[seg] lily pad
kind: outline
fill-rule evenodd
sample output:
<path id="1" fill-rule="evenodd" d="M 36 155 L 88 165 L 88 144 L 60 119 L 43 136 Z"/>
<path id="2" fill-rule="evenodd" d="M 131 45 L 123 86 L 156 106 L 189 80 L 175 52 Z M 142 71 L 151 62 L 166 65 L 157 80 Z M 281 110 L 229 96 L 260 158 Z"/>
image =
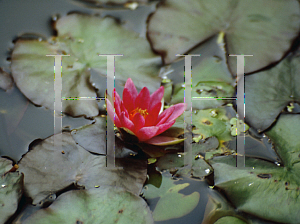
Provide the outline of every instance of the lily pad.
<path id="1" fill-rule="evenodd" d="M 53 109 L 53 100 L 54 92 L 53 65 L 54 58 L 46 57 L 46 55 L 69 54 L 70 56 L 62 58 L 62 97 L 96 97 L 96 92 L 89 82 L 91 68 L 99 74 L 105 77 L 107 73 L 107 57 L 98 57 L 98 54 L 123 54 L 123 57 L 115 57 L 115 78 L 125 83 L 130 76 L 139 89 L 146 85 L 152 92 L 158 88 L 160 84 L 160 79 L 157 75 L 161 64 L 161 59 L 152 52 L 149 43 L 135 32 L 127 30 L 110 17 L 101 18 L 97 16 L 93 16 L 77 14 L 72 14 L 58 19 L 55 26 L 59 36 L 51 38 L 47 41 L 29 40 L 18 40 L 15 45 L 12 55 L 12 75 L 17 85 L 26 97 L 30 99 L 33 103 Z M 63 102 L 63 111 L 74 116 L 86 115 L 89 116 L 94 116 L 98 114 L 98 109 L 97 102 L 92 100 L 86 100 L 72 101 L 68 100 Z"/>
<path id="2" fill-rule="evenodd" d="M 62 149 L 55 148 L 53 143 L 54 135 L 33 146 L 27 154 L 23 157 L 19 163 L 19 170 L 25 174 L 24 184 L 27 193 L 33 200 L 33 204 L 37 203 L 48 195 L 56 192 L 72 184 L 83 186 L 88 190 L 97 186 L 116 186 L 121 187 L 138 196 L 146 179 L 146 172 L 147 161 L 138 160 L 129 158 L 120 160 L 116 160 L 116 168 L 110 168 L 106 167 L 106 157 L 93 155 L 75 143 L 70 133 L 63 132 L 61 135 L 62 141 Z"/>
<path id="3" fill-rule="evenodd" d="M 78 144 L 82 147 L 90 152 L 95 153 L 102 154 L 106 154 L 106 131 L 107 133 L 106 126 L 106 118 L 98 117 L 96 117 L 94 122 L 93 123 L 93 124 L 86 125 L 77 129 L 73 129 L 71 133 L 73 138 L 77 144 Z"/>
<path id="4" fill-rule="evenodd" d="M 0 88 L 5 89 L 3 90 L 8 90 L 12 88 L 13 86 L 13 82 L 12 78 L 10 74 L 6 72 L 0 67 Z"/>
<path id="5" fill-rule="evenodd" d="M 157 10 L 150 19 L 148 29 L 148 35 L 155 50 L 163 54 L 165 63 L 171 63 L 177 58 L 175 54 L 184 54 L 200 43 L 221 32 L 225 32 L 225 42 L 227 50 L 227 54 L 240 54 L 255 55 L 246 59 L 245 73 L 253 72 L 266 66 L 273 62 L 280 60 L 289 49 L 293 40 L 298 36 L 300 11 L 298 1 L 294 0 L 283 1 L 279 0 L 255 0 L 251 1 L 225 0 L 221 2 L 217 0 L 205 1 L 207 0 L 190 0 L 186 1 L 176 0 L 167 0 L 159 6 Z M 229 67 L 231 71 L 236 72 L 236 57 L 228 57 Z"/>
<path id="6" fill-rule="evenodd" d="M 206 205 L 205 210 L 204 217 L 202 223 L 213 224 L 218 220 L 222 218 L 222 217 L 231 216 L 237 216 L 236 212 L 234 209 L 228 202 L 219 192 L 215 191 L 211 191 L 209 195 L 208 196 L 208 201 Z"/>
<path id="7" fill-rule="evenodd" d="M 124 190 L 125 189 L 114 187 L 101 187 L 100 188 L 85 190 L 75 190 L 69 191 L 59 196 L 48 208 L 39 210 L 23 222 L 25 224 L 29 224 L 42 223 L 46 224 L 59 223 L 64 223 L 68 224 L 81 223 L 138 223 L 153 224 L 153 219 L 151 213 L 145 201 L 141 198 Z"/>
<path id="8" fill-rule="evenodd" d="M 214 136 L 218 138 L 220 142 L 221 141 L 227 141 L 231 140 L 231 127 L 229 119 L 226 115 L 226 109 L 224 108 L 217 108 L 215 109 L 209 109 L 196 111 L 196 113 L 193 113 L 193 123 L 196 127 L 193 131 L 194 134 L 197 134 L 202 135 L 203 139 Z"/>
<path id="9" fill-rule="evenodd" d="M 194 192 L 188 196 L 178 192 L 190 185 L 189 183 L 179 184 L 175 184 L 173 180 L 169 177 L 162 175 L 162 183 L 158 189 L 154 185 L 149 184 L 144 187 L 144 196 L 148 199 L 160 197 L 160 198 L 153 212 L 154 221 L 161 221 L 181 217 L 191 212 L 197 205 L 200 199 L 200 195 L 198 192 Z"/>
<path id="10" fill-rule="evenodd" d="M 212 168 L 203 160 L 203 156 L 200 155 L 200 153 L 204 153 L 207 151 L 212 150 L 216 150 L 216 148 L 218 148 L 219 143 L 217 139 L 218 138 L 210 138 L 205 141 L 206 142 L 197 143 L 193 143 L 192 146 L 192 156 L 193 158 L 192 163 L 192 167 L 188 169 L 188 168 L 184 167 L 184 161 L 185 153 L 177 153 L 167 154 L 163 156 L 157 161 L 156 166 L 161 170 L 165 170 L 167 169 L 172 170 L 176 170 L 176 175 L 180 176 L 184 176 L 200 178 L 208 175 L 212 172 Z"/>
<path id="11" fill-rule="evenodd" d="M 245 77 L 245 107 L 246 114 L 245 118 L 248 123 L 260 131 L 262 131 L 270 127 L 282 110 L 291 102 L 300 102 L 300 72 L 299 74 L 300 66 L 300 56 L 290 56 L 271 69 Z"/>
<path id="12" fill-rule="evenodd" d="M 236 159 L 230 157 L 219 159 L 214 159 L 212 165 L 214 169 L 215 179 L 215 186 L 224 190 L 226 195 L 238 210 L 269 220 L 276 222 L 289 223 L 298 223 L 300 219 L 299 211 L 300 209 L 299 197 L 300 193 L 299 170 L 299 164 L 300 142 L 298 135 L 300 128 L 300 115 L 281 115 L 275 126 L 267 133 L 275 145 L 277 151 L 283 162 L 283 166 L 279 166 L 269 162 L 262 160 L 250 158 L 246 158 L 246 163 L 247 167 L 243 168 L 235 168 Z"/>
<path id="13" fill-rule="evenodd" d="M 9 172 L 12 167 L 12 162 L 9 160 L 4 158 L 0 158 L 0 213 L 0 223 L 5 223 L 9 218 L 11 216 L 15 213 L 18 207 L 18 204 L 21 198 L 23 191 L 23 174 L 17 171 L 18 172 Z"/>
<path id="14" fill-rule="evenodd" d="M 192 103 L 193 109 L 204 109 L 217 107 L 222 105 L 225 101 L 221 99 L 215 99 L 218 98 L 228 98 L 233 97 L 234 91 L 234 87 L 231 85 L 234 81 L 229 71 L 225 62 L 221 58 L 217 57 L 207 57 L 202 60 L 195 66 L 193 66 L 192 75 Z M 172 97 L 171 104 L 174 104 L 184 102 L 184 83 L 177 83 L 174 88 L 174 93 Z"/>
<path id="15" fill-rule="evenodd" d="M 219 219 L 214 223 L 217 224 L 229 224 L 227 223 L 234 224 L 246 224 L 248 223 L 236 217 L 232 216 L 226 216 L 224 217 L 223 217 Z"/>

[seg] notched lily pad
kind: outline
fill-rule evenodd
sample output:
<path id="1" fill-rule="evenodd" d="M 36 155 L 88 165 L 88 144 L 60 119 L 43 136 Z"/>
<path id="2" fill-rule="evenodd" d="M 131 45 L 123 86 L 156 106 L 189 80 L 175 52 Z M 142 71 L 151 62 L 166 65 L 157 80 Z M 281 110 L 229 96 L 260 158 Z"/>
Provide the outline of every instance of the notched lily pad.
<path id="1" fill-rule="evenodd" d="M 300 62 L 300 56 L 295 56 L 291 55 L 271 69 L 245 77 L 245 108 L 246 114 L 245 118 L 248 123 L 260 131 L 262 131 L 270 127 L 282 110 L 291 102 L 300 102 Z"/>
<path id="2" fill-rule="evenodd" d="M 273 62 L 278 61 L 289 49 L 293 40 L 298 36 L 300 11 L 298 1 L 294 0 L 283 1 L 279 0 L 255 0 L 251 1 L 225 0 L 221 2 L 217 0 L 205 1 L 207 0 L 190 0 L 186 1 L 178 0 L 168 0 L 159 6 L 157 10 L 150 19 L 148 29 L 148 34 L 155 50 L 159 52 L 163 53 L 165 62 L 170 63 L 176 59 L 176 54 L 184 54 L 197 45 L 220 32 L 225 33 L 225 42 L 227 50 L 227 54 L 234 54 L 255 55 L 246 59 L 245 73 L 253 72 L 266 66 Z M 228 57 L 228 61 L 230 69 L 234 74 L 236 71 L 236 57 Z"/>
<path id="3" fill-rule="evenodd" d="M 59 196 L 54 203 L 47 208 L 39 210 L 21 223 L 27 224 L 43 223 L 45 224 L 60 223 L 72 224 L 77 223 L 97 223 L 101 224 L 108 223 L 138 223 L 153 224 L 153 219 L 151 213 L 146 203 L 143 199 L 120 188 L 114 187 L 102 187 L 86 190 L 75 190 L 69 191 Z"/>
<path id="4" fill-rule="evenodd" d="M 96 117 L 94 122 L 93 123 L 93 124 L 86 125 L 77 129 L 73 129 L 71 133 L 72 136 L 76 143 L 80 145 L 82 147 L 90 152 L 100 154 L 106 154 L 106 119 L 105 117 Z"/>
<path id="5" fill-rule="evenodd" d="M 161 221 L 181 217 L 191 212 L 197 205 L 200 199 L 200 195 L 198 192 L 194 192 L 188 196 L 178 192 L 190 185 L 189 183 L 179 184 L 175 184 L 173 179 L 164 175 L 163 174 L 162 183 L 158 189 L 154 185 L 149 184 L 144 187 L 144 196 L 148 199 L 160 197 L 160 198 L 153 212 L 153 217 L 155 221 Z"/>
<path id="6" fill-rule="evenodd" d="M 0 223 L 5 223 L 9 218 L 11 216 L 15 213 L 18 207 L 18 204 L 21 198 L 23 191 L 23 174 L 17 171 L 18 172 L 8 172 L 13 168 L 12 166 L 12 162 L 9 160 L 4 158 L 0 158 Z"/>
<path id="7" fill-rule="evenodd" d="M 19 170 L 25 174 L 25 189 L 27 193 L 33 200 L 33 204 L 37 203 L 48 195 L 56 192 L 72 184 L 83 186 L 88 190 L 97 186 L 116 186 L 121 187 L 135 194 L 139 194 L 146 179 L 147 170 L 146 172 L 147 161 L 130 158 L 116 160 L 116 167 L 106 167 L 106 156 L 97 156 L 90 153 L 75 143 L 70 133 L 63 132 L 61 137 L 62 139 L 62 149 L 55 148 L 53 143 L 54 139 L 57 135 L 52 136 L 39 143 L 35 146 L 23 157 L 19 163 Z"/>
<path id="8" fill-rule="evenodd" d="M 68 98 L 85 97 L 96 97 L 96 92 L 90 83 L 90 69 L 105 77 L 107 73 L 107 56 L 99 57 L 98 54 L 123 54 L 123 57 L 115 57 L 115 76 L 118 81 L 125 82 L 130 76 L 139 89 L 146 85 L 152 92 L 158 88 L 160 84 L 160 79 L 157 75 L 161 64 L 161 59 L 152 52 L 149 43 L 135 32 L 127 30 L 117 23 L 115 19 L 108 17 L 102 18 L 95 16 L 76 14 L 72 14 L 58 19 L 55 26 L 59 36 L 51 38 L 47 41 L 29 40 L 18 40 L 12 53 L 12 75 L 17 85 L 26 97 L 36 104 L 41 105 L 53 109 L 54 84 L 53 73 L 53 57 L 46 57 L 46 55 L 68 54 L 71 56 L 63 57 L 62 62 L 62 97 Z M 68 100 L 63 102 L 63 111 L 74 116 L 86 115 L 90 117 L 98 115 L 98 109 L 97 102 L 92 100 L 82 100 L 74 101 Z"/>
<path id="9" fill-rule="evenodd" d="M 243 168 L 236 168 L 236 159 L 232 157 L 222 158 L 218 159 L 216 158 L 211 162 L 214 169 L 215 180 L 215 186 L 221 188 L 232 203 L 236 206 L 238 210 L 249 213 L 268 220 L 285 223 L 298 223 L 300 219 L 299 211 L 300 209 L 300 197 L 299 164 L 300 141 L 298 137 L 300 122 L 300 115 L 292 114 L 294 115 L 281 115 L 275 126 L 270 129 L 267 133 L 270 138 L 274 142 L 276 151 L 283 161 L 283 166 L 278 166 L 273 163 L 258 159 L 246 158 L 246 163 L 247 167 Z"/>

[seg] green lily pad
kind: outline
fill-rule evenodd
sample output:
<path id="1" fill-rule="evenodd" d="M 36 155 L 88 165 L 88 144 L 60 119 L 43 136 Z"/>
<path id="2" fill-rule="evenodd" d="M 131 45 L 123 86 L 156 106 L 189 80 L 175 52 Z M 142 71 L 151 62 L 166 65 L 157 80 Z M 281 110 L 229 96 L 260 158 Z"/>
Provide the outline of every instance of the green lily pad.
<path id="1" fill-rule="evenodd" d="M 210 138 L 205 141 L 206 142 L 196 143 L 192 144 L 192 156 L 193 158 L 192 163 L 192 167 L 188 169 L 188 168 L 184 167 L 184 161 L 185 153 L 177 153 L 167 154 L 159 158 L 156 164 L 157 167 L 161 170 L 167 170 L 165 169 L 173 170 L 177 170 L 175 175 L 182 176 L 195 177 L 197 178 L 204 177 L 212 173 L 212 168 L 203 160 L 202 156 L 198 156 L 202 153 L 206 152 L 210 150 L 216 150 L 216 148 L 218 148 L 219 143 L 217 139 L 218 138 Z"/>
<path id="2" fill-rule="evenodd" d="M 30 151 L 23 157 L 19 163 L 19 170 L 25 174 L 24 185 L 27 193 L 33 200 L 33 204 L 37 203 L 48 195 L 56 192 L 72 184 L 83 186 L 88 190 L 97 186 L 114 186 L 121 187 L 138 196 L 146 179 L 147 169 L 146 171 L 147 161 L 138 160 L 130 158 L 116 160 L 116 168 L 110 168 L 106 167 L 106 157 L 93 155 L 75 143 L 70 133 L 63 132 L 61 137 L 62 139 L 62 149 L 55 148 L 53 143 L 54 135 L 38 143 L 30 149 Z"/>
<path id="3" fill-rule="evenodd" d="M 234 136 L 240 135 L 243 131 L 244 132 L 248 131 L 249 128 L 250 127 L 241 120 L 237 120 L 239 119 L 233 117 L 233 118 L 230 119 L 231 129 L 231 135 Z"/>
<path id="4" fill-rule="evenodd" d="M 12 74 L 15 82 L 24 95 L 34 103 L 40 105 L 53 109 L 53 100 L 54 92 L 53 65 L 54 58 L 45 55 L 69 54 L 70 56 L 62 58 L 62 97 L 96 97 L 96 91 L 92 86 L 90 82 L 90 68 L 105 77 L 107 72 L 107 57 L 98 57 L 98 54 L 123 54 L 123 57 L 115 57 L 115 75 L 116 79 L 124 83 L 130 77 L 138 88 L 146 86 L 153 93 L 160 85 L 160 79 L 157 75 L 161 64 L 161 59 L 152 52 L 149 43 L 135 32 L 125 29 L 111 17 L 101 18 L 96 16 L 92 16 L 77 14 L 72 14 L 58 19 L 55 26 L 59 36 L 51 38 L 47 41 L 29 40 L 20 40 L 16 42 L 15 47 L 12 53 Z M 95 117 L 98 113 L 97 101 L 87 100 L 72 101 L 68 100 L 63 102 L 63 111 L 74 116 L 86 115 Z"/>
<path id="5" fill-rule="evenodd" d="M 248 223 L 236 217 L 230 216 L 226 216 L 224 217 L 223 217 L 219 219 L 214 223 L 217 224 L 229 224 L 227 223 L 234 224 L 246 224 Z"/>
<path id="6" fill-rule="evenodd" d="M 234 87 L 232 86 L 233 80 L 225 62 L 221 58 L 217 57 L 207 57 L 202 60 L 195 66 L 193 66 L 192 75 L 192 103 L 193 109 L 201 109 L 212 108 L 217 107 L 222 105 L 226 101 L 219 99 L 214 99 L 208 100 L 208 98 L 228 98 L 233 96 L 234 92 Z M 174 89 L 174 93 L 171 100 L 171 104 L 175 104 L 179 103 L 184 102 L 184 83 L 180 83 L 175 85 Z"/>
<path id="7" fill-rule="evenodd" d="M 0 213 L 0 223 L 5 223 L 9 218 L 11 216 L 15 213 L 18 207 L 18 204 L 21 198 L 23 191 L 23 174 L 17 171 L 18 172 L 9 172 L 12 167 L 12 162 L 9 160 L 4 158 L 0 158 Z"/>
<path id="8" fill-rule="evenodd" d="M 198 192 L 194 192 L 188 196 L 178 192 L 190 185 L 189 183 L 179 184 L 174 184 L 174 180 L 169 177 L 162 175 L 162 183 L 159 188 L 157 188 L 150 184 L 146 185 L 143 192 L 146 199 L 148 199 L 160 197 L 160 198 L 153 212 L 154 221 L 161 221 L 181 217 L 191 212 L 197 205 L 200 199 L 200 195 Z"/>
<path id="9" fill-rule="evenodd" d="M 208 196 L 208 201 L 206 205 L 205 210 L 204 217 L 202 223 L 213 224 L 219 219 L 226 216 L 237 216 L 237 215 L 234 209 L 228 202 L 219 192 L 215 191 L 211 191 L 209 195 Z"/>
<path id="10" fill-rule="evenodd" d="M 299 74 L 300 66 L 300 56 L 290 56 L 271 69 L 245 77 L 245 101 L 246 121 L 252 126 L 261 131 L 262 131 L 270 127 L 282 110 L 291 102 L 300 102 L 300 72 Z"/>
<path id="11" fill-rule="evenodd" d="M 70 224 L 79 223 L 97 223 L 101 224 L 108 223 L 138 223 L 153 224 L 153 219 L 151 213 L 145 201 L 141 198 L 124 190 L 125 189 L 114 187 L 105 187 L 101 187 L 87 190 L 75 190 L 69 191 L 61 195 L 47 208 L 39 210 L 28 218 L 22 223 L 26 224 L 45 223 L 43 224 L 62 223 Z"/>
<path id="12" fill-rule="evenodd" d="M 298 1 L 294 0 L 283 1 L 279 0 L 255 0 L 251 1 L 225 0 L 221 2 L 217 0 L 205 1 L 207 0 L 190 0 L 186 1 L 176 0 L 167 0 L 159 6 L 157 10 L 150 19 L 148 29 L 148 35 L 155 50 L 163 53 L 165 63 L 171 63 L 177 58 L 175 54 L 184 54 L 200 43 L 221 32 L 225 32 L 225 42 L 227 54 L 236 54 L 255 55 L 246 59 L 245 73 L 253 72 L 281 59 L 284 53 L 288 51 L 293 40 L 298 36 L 299 30 L 299 21 L 300 11 Z M 228 57 L 228 63 L 231 71 L 236 72 L 236 57 Z"/>
<path id="13" fill-rule="evenodd" d="M 194 134 L 197 134 L 202 135 L 203 139 L 214 136 L 218 138 L 220 142 L 221 141 L 227 141 L 231 140 L 231 127 L 229 119 L 226 115 L 226 109 L 224 108 L 217 108 L 215 109 L 209 109 L 196 111 L 196 113 L 193 113 L 193 123 L 196 127 L 193 131 Z"/>
<path id="14" fill-rule="evenodd" d="M 298 223 L 300 219 L 299 209 L 300 211 L 300 197 L 299 164 L 300 142 L 298 135 L 300 128 L 300 115 L 281 115 L 276 124 L 267 134 L 275 144 L 276 151 L 283 161 L 283 166 L 279 166 L 269 162 L 262 160 L 250 158 L 246 158 L 246 163 L 247 167 L 243 168 L 235 168 L 236 159 L 230 157 L 219 159 L 214 159 L 212 165 L 214 169 L 215 180 L 215 186 L 224 190 L 226 195 L 238 210 L 272 221 L 284 223 Z"/>

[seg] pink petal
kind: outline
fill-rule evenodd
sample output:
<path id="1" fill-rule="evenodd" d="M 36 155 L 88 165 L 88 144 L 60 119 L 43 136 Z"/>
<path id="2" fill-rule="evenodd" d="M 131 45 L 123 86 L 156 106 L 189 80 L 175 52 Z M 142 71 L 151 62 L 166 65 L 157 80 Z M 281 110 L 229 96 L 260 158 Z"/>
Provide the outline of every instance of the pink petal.
<path id="1" fill-rule="evenodd" d="M 166 121 L 171 115 L 174 111 L 175 108 L 172 106 L 168 108 L 161 113 L 158 117 L 157 122 L 159 122 L 155 125 L 159 125 L 165 123 Z"/>
<path id="2" fill-rule="evenodd" d="M 138 107 L 142 109 L 147 109 L 147 110 L 149 109 L 150 99 L 150 93 L 147 87 L 144 87 L 140 92 L 135 101 L 135 107 Z"/>
<path id="3" fill-rule="evenodd" d="M 115 114 L 114 121 L 115 126 L 117 127 L 121 127 L 121 122 L 117 114 Z"/>
<path id="4" fill-rule="evenodd" d="M 114 110 L 111 103 L 107 98 L 106 100 L 107 110 L 108 114 L 112 121 L 114 121 Z"/>
<path id="5" fill-rule="evenodd" d="M 144 127 L 140 129 L 137 133 L 138 134 L 136 134 L 140 141 L 145 141 L 155 136 L 157 131 L 158 131 L 159 128 L 155 126 L 150 126 L 152 127 Z"/>
<path id="6" fill-rule="evenodd" d="M 146 118 L 145 121 L 145 126 L 152 126 L 156 124 L 156 122 L 161 106 L 161 102 L 158 102 L 157 104 L 152 107 L 152 109 L 150 109 L 149 114 Z"/>
<path id="7" fill-rule="evenodd" d="M 123 93 L 123 101 L 124 105 L 129 112 L 130 112 L 135 109 L 135 98 L 133 98 L 131 93 L 130 90 L 129 90 L 126 88 L 124 88 Z"/>
<path id="8" fill-rule="evenodd" d="M 123 101 L 121 101 L 121 103 L 120 107 L 122 112 L 125 112 L 125 116 L 128 118 L 129 118 L 129 114 L 127 110 L 124 105 Z"/>
<path id="9" fill-rule="evenodd" d="M 162 86 L 154 92 L 150 97 L 150 111 L 151 109 L 151 108 L 157 104 L 159 101 L 160 103 L 164 94 L 164 87 Z"/>
<path id="10" fill-rule="evenodd" d="M 133 99 L 135 99 L 137 97 L 138 93 L 134 84 L 131 78 L 128 78 L 125 84 L 125 88 L 127 88 L 131 93 Z"/>
<path id="11" fill-rule="evenodd" d="M 135 129 L 135 133 L 137 133 L 143 126 L 144 128 L 145 123 L 145 119 L 144 118 L 140 113 L 136 113 L 133 118 L 132 121 L 134 123 Z"/>
<path id="12" fill-rule="evenodd" d="M 173 120 L 173 121 L 159 125 L 158 128 L 159 126 L 159 130 L 158 130 L 156 135 L 158 135 L 170 128 L 175 122 L 175 120 Z"/>
<path id="13" fill-rule="evenodd" d="M 122 126 L 120 127 L 124 127 L 128 129 L 133 132 L 134 132 L 134 125 L 132 121 L 125 116 L 125 112 L 122 112 L 120 118 L 120 119 Z"/>
<path id="14" fill-rule="evenodd" d="M 120 116 L 121 112 L 120 106 L 121 102 L 121 99 L 119 95 L 115 90 L 114 88 L 113 95 L 111 96 L 114 96 L 114 105 L 115 111 L 118 116 Z"/>
<path id="15" fill-rule="evenodd" d="M 121 127 L 121 123 L 117 114 L 115 112 L 114 114 L 113 108 L 111 102 L 107 99 L 106 98 L 107 108 L 107 109 L 109 116 L 114 123 L 117 127 Z"/>
<path id="16" fill-rule="evenodd" d="M 146 143 L 154 145 L 163 146 L 177 144 L 185 140 L 186 139 L 181 139 L 167 136 L 163 136 L 159 135 L 160 136 L 154 136 L 154 137 L 150 139 L 145 142 Z"/>
<path id="17" fill-rule="evenodd" d="M 174 107 L 174 110 L 170 117 L 168 118 L 166 122 L 170 122 L 174 120 L 178 117 L 184 112 L 186 107 L 185 103 L 181 103 L 177 104 L 170 107 Z"/>

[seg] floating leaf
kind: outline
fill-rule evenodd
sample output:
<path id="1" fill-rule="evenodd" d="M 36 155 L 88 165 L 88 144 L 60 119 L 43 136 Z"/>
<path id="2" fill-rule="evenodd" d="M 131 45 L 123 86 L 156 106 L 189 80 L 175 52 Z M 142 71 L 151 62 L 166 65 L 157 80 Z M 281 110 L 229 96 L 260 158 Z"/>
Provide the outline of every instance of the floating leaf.
<path id="1" fill-rule="evenodd" d="M 196 127 L 193 131 L 194 134 L 197 134 L 202 135 L 203 139 L 214 136 L 218 138 L 220 142 L 221 141 L 227 141 L 231 140 L 231 134 L 229 119 L 226 115 L 226 109 L 224 108 L 218 108 L 214 109 L 209 109 L 196 111 L 196 113 L 192 115 L 193 117 L 193 123 Z"/>
<path id="2" fill-rule="evenodd" d="M 62 149 L 54 148 L 53 139 L 59 135 L 52 136 L 42 141 L 36 145 L 23 157 L 19 163 L 19 170 L 25 174 L 25 189 L 29 196 L 33 198 L 33 204 L 37 203 L 48 195 L 56 192 L 72 184 L 83 186 L 88 190 L 97 186 L 116 186 L 121 187 L 135 194 L 139 194 L 146 179 L 146 168 L 147 162 L 129 158 L 120 160 L 116 160 L 116 168 L 110 168 L 106 167 L 106 157 L 93 155 L 75 143 L 70 133 L 63 132 L 61 137 L 62 139 Z"/>
<path id="3" fill-rule="evenodd" d="M 0 208 L 1 206 L 0 213 L 0 223 L 5 223 L 9 217 L 13 215 L 16 211 L 18 207 L 18 204 L 22 195 L 23 191 L 23 174 L 22 174 L 18 172 L 9 172 L 12 167 L 12 162 L 9 160 L 4 158 L 0 158 Z"/>
<path id="4" fill-rule="evenodd" d="M 208 196 L 208 201 L 206 205 L 205 210 L 204 217 L 202 223 L 213 224 L 219 219 L 225 216 L 232 216 L 236 215 L 236 213 L 234 209 L 220 193 L 216 191 L 211 191 L 209 195 Z"/>
<path id="5" fill-rule="evenodd" d="M 159 6 L 157 10 L 150 19 L 148 27 L 148 35 L 155 50 L 163 53 L 165 62 L 169 63 L 177 59 L 176 54 L 184 54 L 200 43 L 221 32 L 225 33 L 225 42 L 228 54 L 238 54 L 255 55 L 246 59 L 245 73 L 256 71 L 282 58 L 283 54 L 288 51 L 293 40 L 298 36 L 300 11 L 298 1 L 294 0 L 283 1 L 279 0 L 255 0 L 251 1 L 225 0 L 221 2 L 217 0 L 205 1 L 207 0 L 167 0 Z M 231 71 L 236 72 L 236 57 L 228 57 L 229 65 Z"/>
<path id="6" fill-rule="evenodd" d="M 232 216 L 226 216 L 224 217 L 223 217 L 217 220 L 214 224 L 229 224 L 227 223 L 234 224 L 246 224 L 248 223 L 236 217 Z"/>
<path id="7" fill-rule="evenodd" d="M 300 102 L 300 72 L 299 74 L 300 66 L 300 56 L 290 56 L 271 69 L 245 77 L 245 101 L 246 121 L 252 126 L 262 131 L 268 128 L 275 120 L 282 110 L 284 108 L 291 102 Z"/>
<path id="8" fill-rule="evenodd" d="M 189 168 L 184 167 L 184 161 L 185 153 L 179 153 L 167 154 L 163 156 L 157 161 L 156 166 L 161 170 L 167 170 L 165 169 L 173 170 L 177 170 L 176 175 L 182 176 L 186 176 L 190 177 L 191 175 L 194 177 L 203 177 L 208 175 L 212 172 L 212 168 L 206 163 L 200 155 L 200 153 L 206 152 L 210 150 L 216 150 L 216 148 L 218 148 L 219 143 L 217 139 L 215 138 L 210 138 L 203 142 L 202 142 L 198 144 L 192 144 L 192 166 L 193 167 Z"/>
<path id="9" fill-rule="evenodd" d="M 157 188 L 151 184 L 144 186 L 144 194 L 147 200 L 148 199 L 159 197 L 160 198 L 153 212 L 153 217 L 155 221 L 161 221 L 181 217 L 189 213 L 196 207 L 198 203 L 200 198 L 200 194 L 198 192 L 194 192 L 189 195 L 185 195 L 178 192 L 190 185 L 189 183 L 179 184 L 174 184 L 174 180 L 170 178 L 163 175 L 161 187 Z"/>
<path id="10" fill-rule="evenodd" d="M 207 57 L 202 60 L 195 66 L 193 66 L 192 75 L 192 95 L 193 101 L 192 103 L 193 109 L 203 109 L 217 107 L 223 105 L 224 101 L 220 99 L 212 99 L 219 97 L 229 98 L 233 96 L 234 92 L 234 87 L 232 86 L 233 80 L 225 62 L 218 57 Z M 175 85 L 174 89 L 174 93 L 172 97 L 171 104 L 175 104 L 177 103 L 184 102 L 184 83 L 180 83 Z"/>
<path id="11" fill-rule="evenodd" d="M 246 163 L 247 167 L 243 168 L 236 168 L 236 159 L 230 157 L 219 159 L 214 159 L 212 165 L 214 169 L 215 179 L 215 186 L 224 190 L 226 195 L 232 203 L 236 206 L 238 210 L 249 213 L 268 220 L 285 223 L 298 223 L 300 219 L 299 211 L 300 209 L 300 199 L 299 164 L 300 142 L 298 135 L 300 128 L 300 115 L 281 115 L 275 126 L 271 130 L 267 132 L 268 135 L 274 143 L 278 154 L 281 158 L 284 166 L 280 167 L 272 163 L 262 160 L 250 158 L 246 158 Z"/>
<path id="12" fill-rule="evenodd" d="M 13 86 L 13 81 L 11 75 L 6 72 L 0 67 L 0 88 L 4 89 L 5 90 L 11 89 Z"/>
<path id="13" fill-rule="evenodd" d="M 77 129 L 73 129 L 71 133 L 73 138 L 75 141 L 77 143 L 82 147 L 90 152 L 95 153 L 102 154 L 106 154 L 106 131 L 107 133 L 106 126 L 106 118 L 102 117 L 96 117 L 94 122 L 93 123 L 93 124 L 86 125 Z"/>
<path id="14" fill-rule="evenodd" d="M 237 120 L 239 119 L 233 117 L 233 118 L 230 119 L 231 129 L 231 135 L 234 136 L 240 135 L 241 131 L 243 133 L 247 131 L 249 128 L 250 127 L 241 120 Z"/>
<path id="15" fill-rule="evenodd" d="M 123 57 L 116 57 L 115 62 L 115 79 L 125 82 L 130 76 L 138 88 L 147 86 L 152 92 L 158 88 L 160 84 L 160 79 L 157 75 L 161 64 L 161 59 L 152 52 L 150 46 L 147 41 L 136 33 L 132 31 L 127 30 L 117 23 L 115 19 L 109 17 L 103 18 L 92 16 L 76 14 L 73 14 L 60 18 L 55 25 L 59 37 L 49 39 L 48 41 L 28 40 L 21 40 L 17 41 L 12 54 L 12 75 L 17 85 L 27 98 L 29 98 L 33 103 L 53 109 L 53 100 L 54 92 L 53 67 L 53 57 L 46 57 L 46 55 L 69 54 L 70 56 L 62 58 L 62 97 L 96 97 L 95 89 L 90 85 L 90 67 L 100 75 L 105 76 L 107 72 L 107 57 L 98 57 L 98 54 L 123 54 Z M 86 100 L 72 101 L 68 100 L 63 102 L 63 111 L 74 116 L 85 115 L 90 116 L 94 116 L 98 114 L 98 107 L 96 101 Z"/>
<path id="16" fill-rule="evenodd" d="M 28 224 L 36 224 L 41 223 L 45 224 L 60 223 L 72 224 L 77 223 L 97 223 L 101 224 L 108 223 L 138 223 L 153 224 L 153 219 L 151 213 L 145 201 L 141 198 L 124 190 L 125 189 L 114 187 L 105 187 L 100 186 L 99 188 L 84 190 L 75 190 L 69 191 L 59 196 L 50 207 L 38 211 L 21 223 Z"/>

